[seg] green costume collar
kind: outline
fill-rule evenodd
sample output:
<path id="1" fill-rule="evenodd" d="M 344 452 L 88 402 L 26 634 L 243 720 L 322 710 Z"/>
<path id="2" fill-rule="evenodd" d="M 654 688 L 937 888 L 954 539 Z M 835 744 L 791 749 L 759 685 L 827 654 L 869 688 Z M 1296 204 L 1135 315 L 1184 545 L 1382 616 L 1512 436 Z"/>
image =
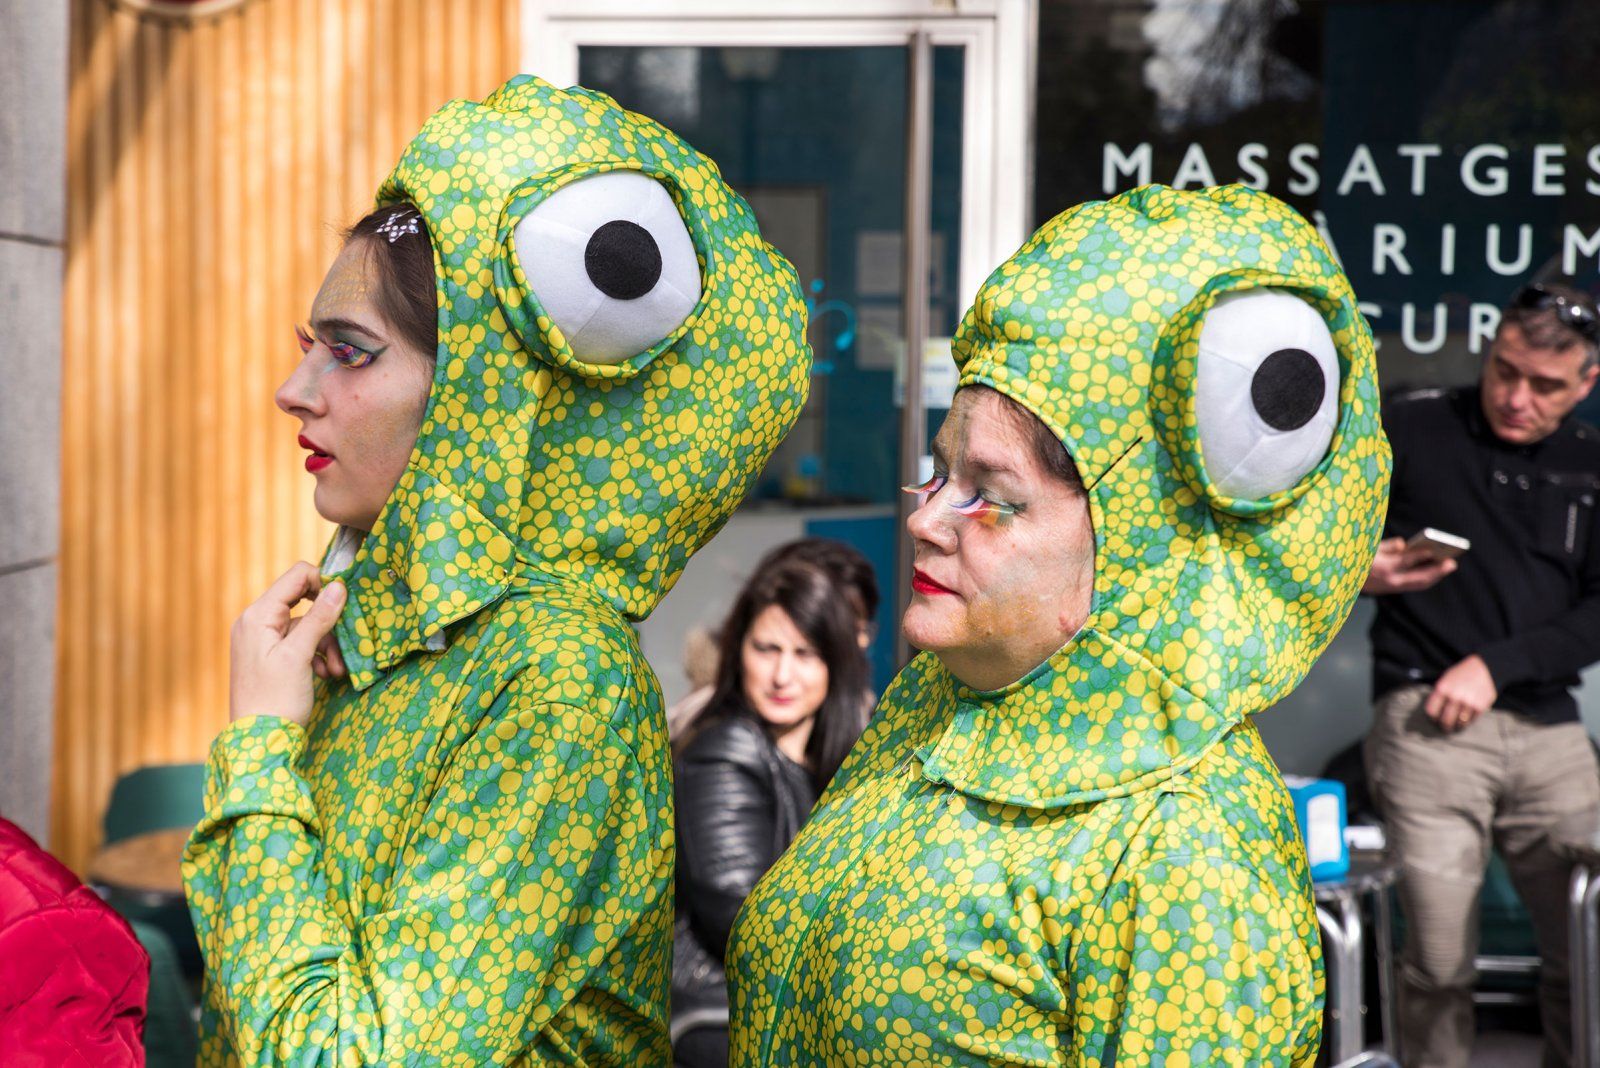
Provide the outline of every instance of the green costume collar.
<path id="1" fill-rule="evenodd" d="M 407 656 L 439 642 L 444 628 L 498 600 L 511 584 L 517 561 L 513 560 L 511 542 L 477 509 L 413 466 L 402 475 L 393 502 L 340 577 L 351 593 L 339 623 L 339 644 L 353 685 L 362 690 Z M 407 535 L 441 527 L 455 531 L 452 543 Z M 477 547 L 459 567 L 455 545 L 462 541 Z M 448 592 L 432 581 L 432 576 L 449 572 L 453 579 Z"/>
<path id="2" fill-rule="evenodd" d="M 1056 808 L 1128 794 L 1169 779 L 1196 761 L 1234 722 L 1176 684 L 1166 669 L 1104 634 L 1086 629 L 1062 650 L 1021 679 L 1000 691 L 978 692 L 961 685 L 927 654 L 921 683 L 935 694 L 945 693 L 955 710 L 949 727 L 924 756 L 924 776 L 986 801 L 1029 808 Z M 1075 681 L 1090 679 L 1091 696 L 1080 700 Z M 1093 687 L 1111 687 L 1113 678 L 1121 692 L 1092 694 Z"/>

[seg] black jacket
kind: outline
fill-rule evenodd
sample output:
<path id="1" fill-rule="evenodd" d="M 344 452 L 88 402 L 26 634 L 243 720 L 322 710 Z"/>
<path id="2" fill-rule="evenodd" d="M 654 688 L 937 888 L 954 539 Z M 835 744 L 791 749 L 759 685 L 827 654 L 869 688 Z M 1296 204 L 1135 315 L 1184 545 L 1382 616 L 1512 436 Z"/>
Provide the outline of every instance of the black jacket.
<path id="1" fill-rule="evenodd" d="M 1500 694 L 1495 703 L 1548 723 L 1579 718 L 1570 689 L 1579 683 L 1578 673 L 1600 655 L 1600 432 L 1570 416 L 1548 437 L 1528 447 L 1499 441 L 1483 416 L 1477 388 L 1420 391 L 1391 400 L 1383 418 L 1394 451 L 1394 473 L 1385 536 L 1409 537 L 1426 526 L 1467 537 L 1473 544 L 1457 571 L 1426 591 L 1379 597 L 1372 633 L 1375 697 L 1407 683 L 1431 683 L 1458 660 L 1475 653 L 1486 662 Z"/>
<path id="2" fill-rule="evenodd" d="M 721 965 L 734 917 L 757 882 L 793 840 L 818 797 L 810 772 L 787 758 L 753 718 L 735 714 L 714 723 L 693 739 L 676 763 L 677 889 L 677 922 L 673 976 L 674 1014 L 727 1004 L 726 978 Z"/>

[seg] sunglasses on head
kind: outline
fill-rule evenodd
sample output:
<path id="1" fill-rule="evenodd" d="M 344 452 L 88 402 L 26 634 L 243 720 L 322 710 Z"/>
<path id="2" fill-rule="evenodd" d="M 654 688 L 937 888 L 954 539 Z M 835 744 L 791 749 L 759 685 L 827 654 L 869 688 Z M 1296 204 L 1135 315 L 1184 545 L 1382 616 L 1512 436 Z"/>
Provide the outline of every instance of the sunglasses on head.
<path id="1" fill-rule="evenodd" d="M 1536 310 L 1553 309 L 1559 321 L 1574 330 L 1591 343 L 1600 342 L 1600 314 L 1593 303 L 1585 297 L 1575 300 L 1540 283 L 1532 283 L 1523 287 L 1512 297 L 1511 306 L 1519 309 Z"/>

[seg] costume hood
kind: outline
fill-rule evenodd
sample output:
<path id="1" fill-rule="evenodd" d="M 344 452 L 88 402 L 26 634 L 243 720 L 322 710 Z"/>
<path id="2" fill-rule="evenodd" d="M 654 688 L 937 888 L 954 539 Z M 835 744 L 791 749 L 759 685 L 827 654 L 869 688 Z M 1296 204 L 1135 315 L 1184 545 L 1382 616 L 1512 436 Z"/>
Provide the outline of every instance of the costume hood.
<path id="1" fill-rule="evenodd" d="M 520 75 L 481 102 L 451 101 L 430 118 L 377 194 L 379 205 L 408 200 L 419 208 L 435 253 L 439 339 L 430 401 L 412 457 L 384 510 L 348 566 L 328 557 L 351 593 L 337 633 L 356 687 L 494 600 L 514 584 L 558 583 L 586 588 L 630 618 L 642 619 L 671 587 L 690 556 L 720 529 L 796 419 L 807 396 L 810 364 L 804 301 L 793 269 L 760 235 L 748 205 L 724 183 L 716 166 L 663 127 L 599 94 Z"/>
<path id="2" fill-rule="evenodd" d="M 1124 793 L 1182 771 L 1245 716 L 1266 708 L 1293 690 L 1345 620 L 1370 566 L 1385 513 L 1391 456 L 1380 423 L 1373 343 L 1348 282 L 1312 226 L 1274 197 L 1238 185 L 1192 192 L 1148 185 L 1105 202 L 1085 203 L 1052 219 L 986 281 L 953 342 L 962 385 L 989 385 L 1034 412 L 1068 448 L 1087 489 L 1096 538 L 1096 577 L 1090 617 L 1077 636 L 1035 672 L 997 694 L 956 693 L 981 729 L 953 732 L 934 753 L 928 771 L 976 794 L 1013 804 L 1060 804 Z"/>

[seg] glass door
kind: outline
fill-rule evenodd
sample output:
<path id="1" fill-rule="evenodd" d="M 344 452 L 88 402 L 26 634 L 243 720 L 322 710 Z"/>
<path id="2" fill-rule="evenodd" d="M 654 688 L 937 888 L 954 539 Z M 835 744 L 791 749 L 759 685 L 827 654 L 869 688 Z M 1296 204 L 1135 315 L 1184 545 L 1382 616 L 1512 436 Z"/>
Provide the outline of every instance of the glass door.
<path id="1" fill-rule="evenodd" d="M 719 0 L 675 4 L 676 18 L 660 18 L 661 6 L 590 0 L 580 9 L 542 3 L 527 16 L 528 69 L 558 84 L 576 82 L 660 121 L 717 162 L 728 182 L 750 203 L 765 236 L 796 266 L 810 307 L 810 340 L 815 358 L 810 401 L 738 516 L 697 559 L 640 633 L 670 701 L 690 688 L 678 670 L 682 636 L 695 626 L 715 625 L 755 560 L 771 546 L 809 533 L 849 541 L 873 560 L 883 597 L 873 652 L 875 684 L 886 685 L 897 664 L 899 486 L 915 471 L 955 387 L 948 340 L 986 272 L 1021 243 L 1026 217 L 1025 116 L 1000 115 L 997 80 L 1027 92 L 1029 63 L 998 75 L 997 43 L 1004 34 L 1000 9 L 1014 15 L 1027 6 L 1001 3 L 982 18 L 935 17 L 913 0 L 889 4 L 897 18 L 831 17 L 828 2 L 798 5 L 772 0 L 743 15 Z M 906 323 L 907 198 L 918 205 L 926 314 Z M 906 396 L 907 352 L 921 361 L 921 388 Z M 909 155 L 915 125 L 926 146 L 922 169 Z M 919 119 L 911 98 L 920 74 L 927 105 Z M 902 440 L 920 441 L 916 456 L 905 457 Z M 998 166 L 1008 154 L 1022 160 L 1004 172 Z M 1009 130 L 1021 146 L 1001 151 Z"/>
<path id="2" fill-rule="evenodd" d="M 797 267 L 810 307 L 810 339 L 815 359 L 810 402 L 755 490 L 754 502 L 780 502 L 811 509 L 894 504 L 900 480 L 898 370 L 904 354 L 902 234 L 906 216 L 908 47 L 667 47 L 606 45 L 580 48 L 578 81 L 662 122 L 717 162 L 730 184 L 751 204 L 765 236 Z M 962 310 L 957 285 L 960 249 L 962 48 L 935 47 L 927 333 L 949 337 Z"/>

